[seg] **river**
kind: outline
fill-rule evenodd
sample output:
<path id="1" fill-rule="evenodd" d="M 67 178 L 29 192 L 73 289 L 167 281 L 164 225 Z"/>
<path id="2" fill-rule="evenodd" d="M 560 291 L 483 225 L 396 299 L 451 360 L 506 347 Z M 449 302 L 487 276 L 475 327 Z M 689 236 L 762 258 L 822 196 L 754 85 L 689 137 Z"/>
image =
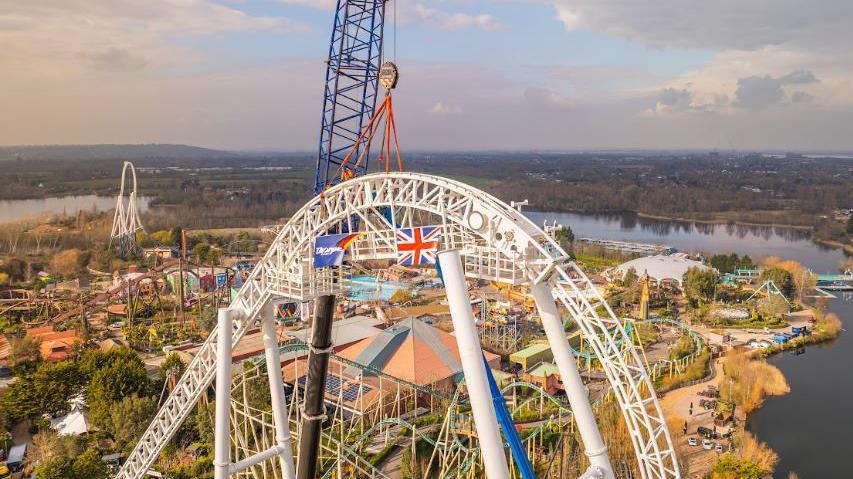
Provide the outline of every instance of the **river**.
<path id="1" fill-rule="evenodd" d="M 785 396 L 769 398 L 758 412 L 749 417 L 749 429 L 778 453 L 781 458 L 774 477 L 784 479 L 793 471 L 802 479 L 852 477 L 849 460 L 853 455 L 853 444 L 848 437 L 853 428 L 853 333 L 853 295 L 848 294 L 827 302 L 827 310 L 838 314 L 848 331 L 832 342 L 808 347 L 805 354 L 797 356 L 785 353 L 769 360 L 781 369 L 790 384 L 791 392 Z M 727 253 L 749 254 L 755 259 L 770 255 L 795 260 L 820 273 L 836 272 L 845 255 L 841 250 L 828 248 L 813 242 L 808 232 L 791 228 L 742 225 L 726 225 L 644 219 L 633 215 L 587 215 L 564 213 L 526 212 L 527 216 L 539 224 L 547 220 L 570 226 L 577 237 L 586 237 L 663 244 L 688 252 Z"/>
<path id="2" fill-rule="evenodd" d="M 0 200 L 0 222 L 6 222 L 46 214 L 66 214 L 73 215 L 81 211 L 103 211 L 113 209 L 117 200 L 113 197 L 90 195 L 78 195 L 74 196 L 55 197 L 40 199 L 8 200 Z M 149 198 L 140 197 L 136 199 L 139 212 L 143 212 L 148 209 Z"/>

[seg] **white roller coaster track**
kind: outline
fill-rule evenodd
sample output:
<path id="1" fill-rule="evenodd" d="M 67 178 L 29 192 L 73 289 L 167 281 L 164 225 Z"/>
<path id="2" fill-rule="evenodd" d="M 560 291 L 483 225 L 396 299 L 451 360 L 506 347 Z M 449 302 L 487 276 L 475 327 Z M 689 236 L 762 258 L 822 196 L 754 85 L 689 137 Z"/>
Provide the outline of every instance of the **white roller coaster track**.
<path id="1" fill-rule="evenodd" d="M 135 169 L 132 163 L 125 161 L 122 170 L 120 191 L 116 202 L 116 206 L 110 239 L 110 247 L 114 241 L 118 243 L 122 255 L 131 253 L 136 244 L 135 235 L 137 231 L 144 231 L 138 212 L 136 199 L 137 187 L 137 179 Z M 132 181 L 132 190 L 125 199 L 125 191 L 126 175 L 129 168 Z"/>
<path id="2" fill-rule="evenodd" d="M 350 252 L 353 261 L 395 257 L 394 224 L 404 227 L 441 224 L 445 247 L 461 249 L 466 276 L 515 284 L 533 285 L 543 283 L 550 285 L 555 299 L 569 311 L 602 364 L 615 396 L 622 409 L 643 479 L 679 478 L 680 474 L 670 434 L 651 382 L 637 350 L 627 338 L 624 327 L 587 277 L 553 239 L 515 209 L 486 193 L 453 180 L 417 173 L 386 173 L 363 176 L 339 184 L 313 199 L 295 214 L 278 232 L 276 239 L 230 306 L 237 316 L 232 341 L 235 345 L 257 320 L 262 306 L 273 297 L 288 298 L 293 301 L 308 301 L 319 295 L 339 292 L 341 277 L 347 274 L 346 268 L 314 270 L 311 265 L 314 238 L 343 223 L 365 234 L 352 245 Z M 141 478 L 192 410 L 197 400 L 211 383 L 215 375 L 217 333 L 212 332 L 117 475 L 121 479 Z M 389 212 L 394 216 L 391 223 L 383 216 Z"/>

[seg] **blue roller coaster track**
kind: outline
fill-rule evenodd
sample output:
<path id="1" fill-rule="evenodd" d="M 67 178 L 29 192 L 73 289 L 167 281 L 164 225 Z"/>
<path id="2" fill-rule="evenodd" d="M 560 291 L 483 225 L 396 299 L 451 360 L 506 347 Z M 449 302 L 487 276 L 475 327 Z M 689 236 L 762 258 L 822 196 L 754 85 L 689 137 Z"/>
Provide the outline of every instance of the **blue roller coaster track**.
<path id="1" fill-rule="evenodd" d="M 345 169 L 357 177 L 367 172 L 367 160 L 357 166 L 353 161 L 341 167 L 347 153 L 354 149 L 356 158 L 361 149 L 370 147 L 367 137 L 359 139 L 361 132 L 374 114 L 379 89 L 378 75 L 381 64 L 386 0 L 338 0 L 327 63 L 322 120 L 314 193 L 318 194 L 327 188 L 340 182 Z"/>

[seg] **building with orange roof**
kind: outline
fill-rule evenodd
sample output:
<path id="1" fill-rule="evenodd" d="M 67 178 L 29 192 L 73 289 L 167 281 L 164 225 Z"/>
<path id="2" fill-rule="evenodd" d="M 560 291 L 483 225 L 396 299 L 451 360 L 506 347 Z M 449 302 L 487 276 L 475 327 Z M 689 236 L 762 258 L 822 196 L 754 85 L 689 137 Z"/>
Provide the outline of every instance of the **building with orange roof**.
<path id="1" fill-rule="evenodd" d="M 27 330 L 26 336 L 39 343 L 40 354 L 43 360 L 51 362 L 60 361 L 68 358 L 73 352 L 74 347 L 83 342 L 81 338 L 77 337 L 76 331 L 72 330 L 62 331 L 54 331 L 53 326 L 44 326 Z"/>
<path id="2" fill-rule="evenodd" d="M 413 317 L 409 317 L 370 338 L 366 338 L 338 352 L 339 356 L 416 385 L 440 391 L 451 392 L 462 378 L 462 366 L 456 340 L 452 335 Z M 490 367 L 500 369 L 500 356 L 488 352 L 484 352 Z M 349 366 L 342 372 L 345 376 L 354 377 L 361 373 L 359 367 Z"/>

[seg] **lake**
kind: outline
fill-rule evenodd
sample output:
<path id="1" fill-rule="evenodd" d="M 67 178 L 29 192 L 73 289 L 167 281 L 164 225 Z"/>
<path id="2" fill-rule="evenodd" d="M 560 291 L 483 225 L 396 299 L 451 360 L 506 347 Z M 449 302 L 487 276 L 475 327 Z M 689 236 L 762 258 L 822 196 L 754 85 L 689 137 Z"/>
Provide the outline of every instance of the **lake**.
<path id="1" fill-rule="evenodd" d="M 115 208 L 116 198 L 103 196 L 89 195 L 79 195 L 75 196 L 69 196 L 38 199 L 10 200 L 0 200 L 0 222 L 7 222 L 44 214 L 65 214 L 74 215 L 81 211 L 105 211 Z M 150 199 L 145 197 L 137 197 L 137 205 L 140 213 L 147 210 Z"/>
<path id="2" fill-rule="evenodd" d="M 848 294 L 827 302 L 827 310 L 838 314 L 848 331 L 832 342 L 808 347 L 805 354 L 797 356 L 786 353 L 772 358 L 771 362 L 782 370 L 792 390 L 788 395 L 768 399 L 760 410 L 749 418 L 749 429 L 781 455 L 775 478 L 786 479 L 790 472 L 795 472 L 803 479 L 853 477 L 849 472 L 849 460 L 853 455 L 853 444 L 848 437 L 853 428 L 853 374 L 851 368 L 853 359 L 853 295 Z M 570 226 L 577 237 L 586 237 L 663 244 L 688 252 L 694 251 L 748 254 L 755 259 L 770 255 L 795 260 L 820 273 L 836 272 L 839 264 L 845 257 L 841 250 L 828 248 L 813 242 L 808 231 L 781 227 L 712 224 L 644 219 L 633 215 L 587 215 L 564 213 L 525 212 L 527 216 L 540 225 L 546 220 Z"/>

